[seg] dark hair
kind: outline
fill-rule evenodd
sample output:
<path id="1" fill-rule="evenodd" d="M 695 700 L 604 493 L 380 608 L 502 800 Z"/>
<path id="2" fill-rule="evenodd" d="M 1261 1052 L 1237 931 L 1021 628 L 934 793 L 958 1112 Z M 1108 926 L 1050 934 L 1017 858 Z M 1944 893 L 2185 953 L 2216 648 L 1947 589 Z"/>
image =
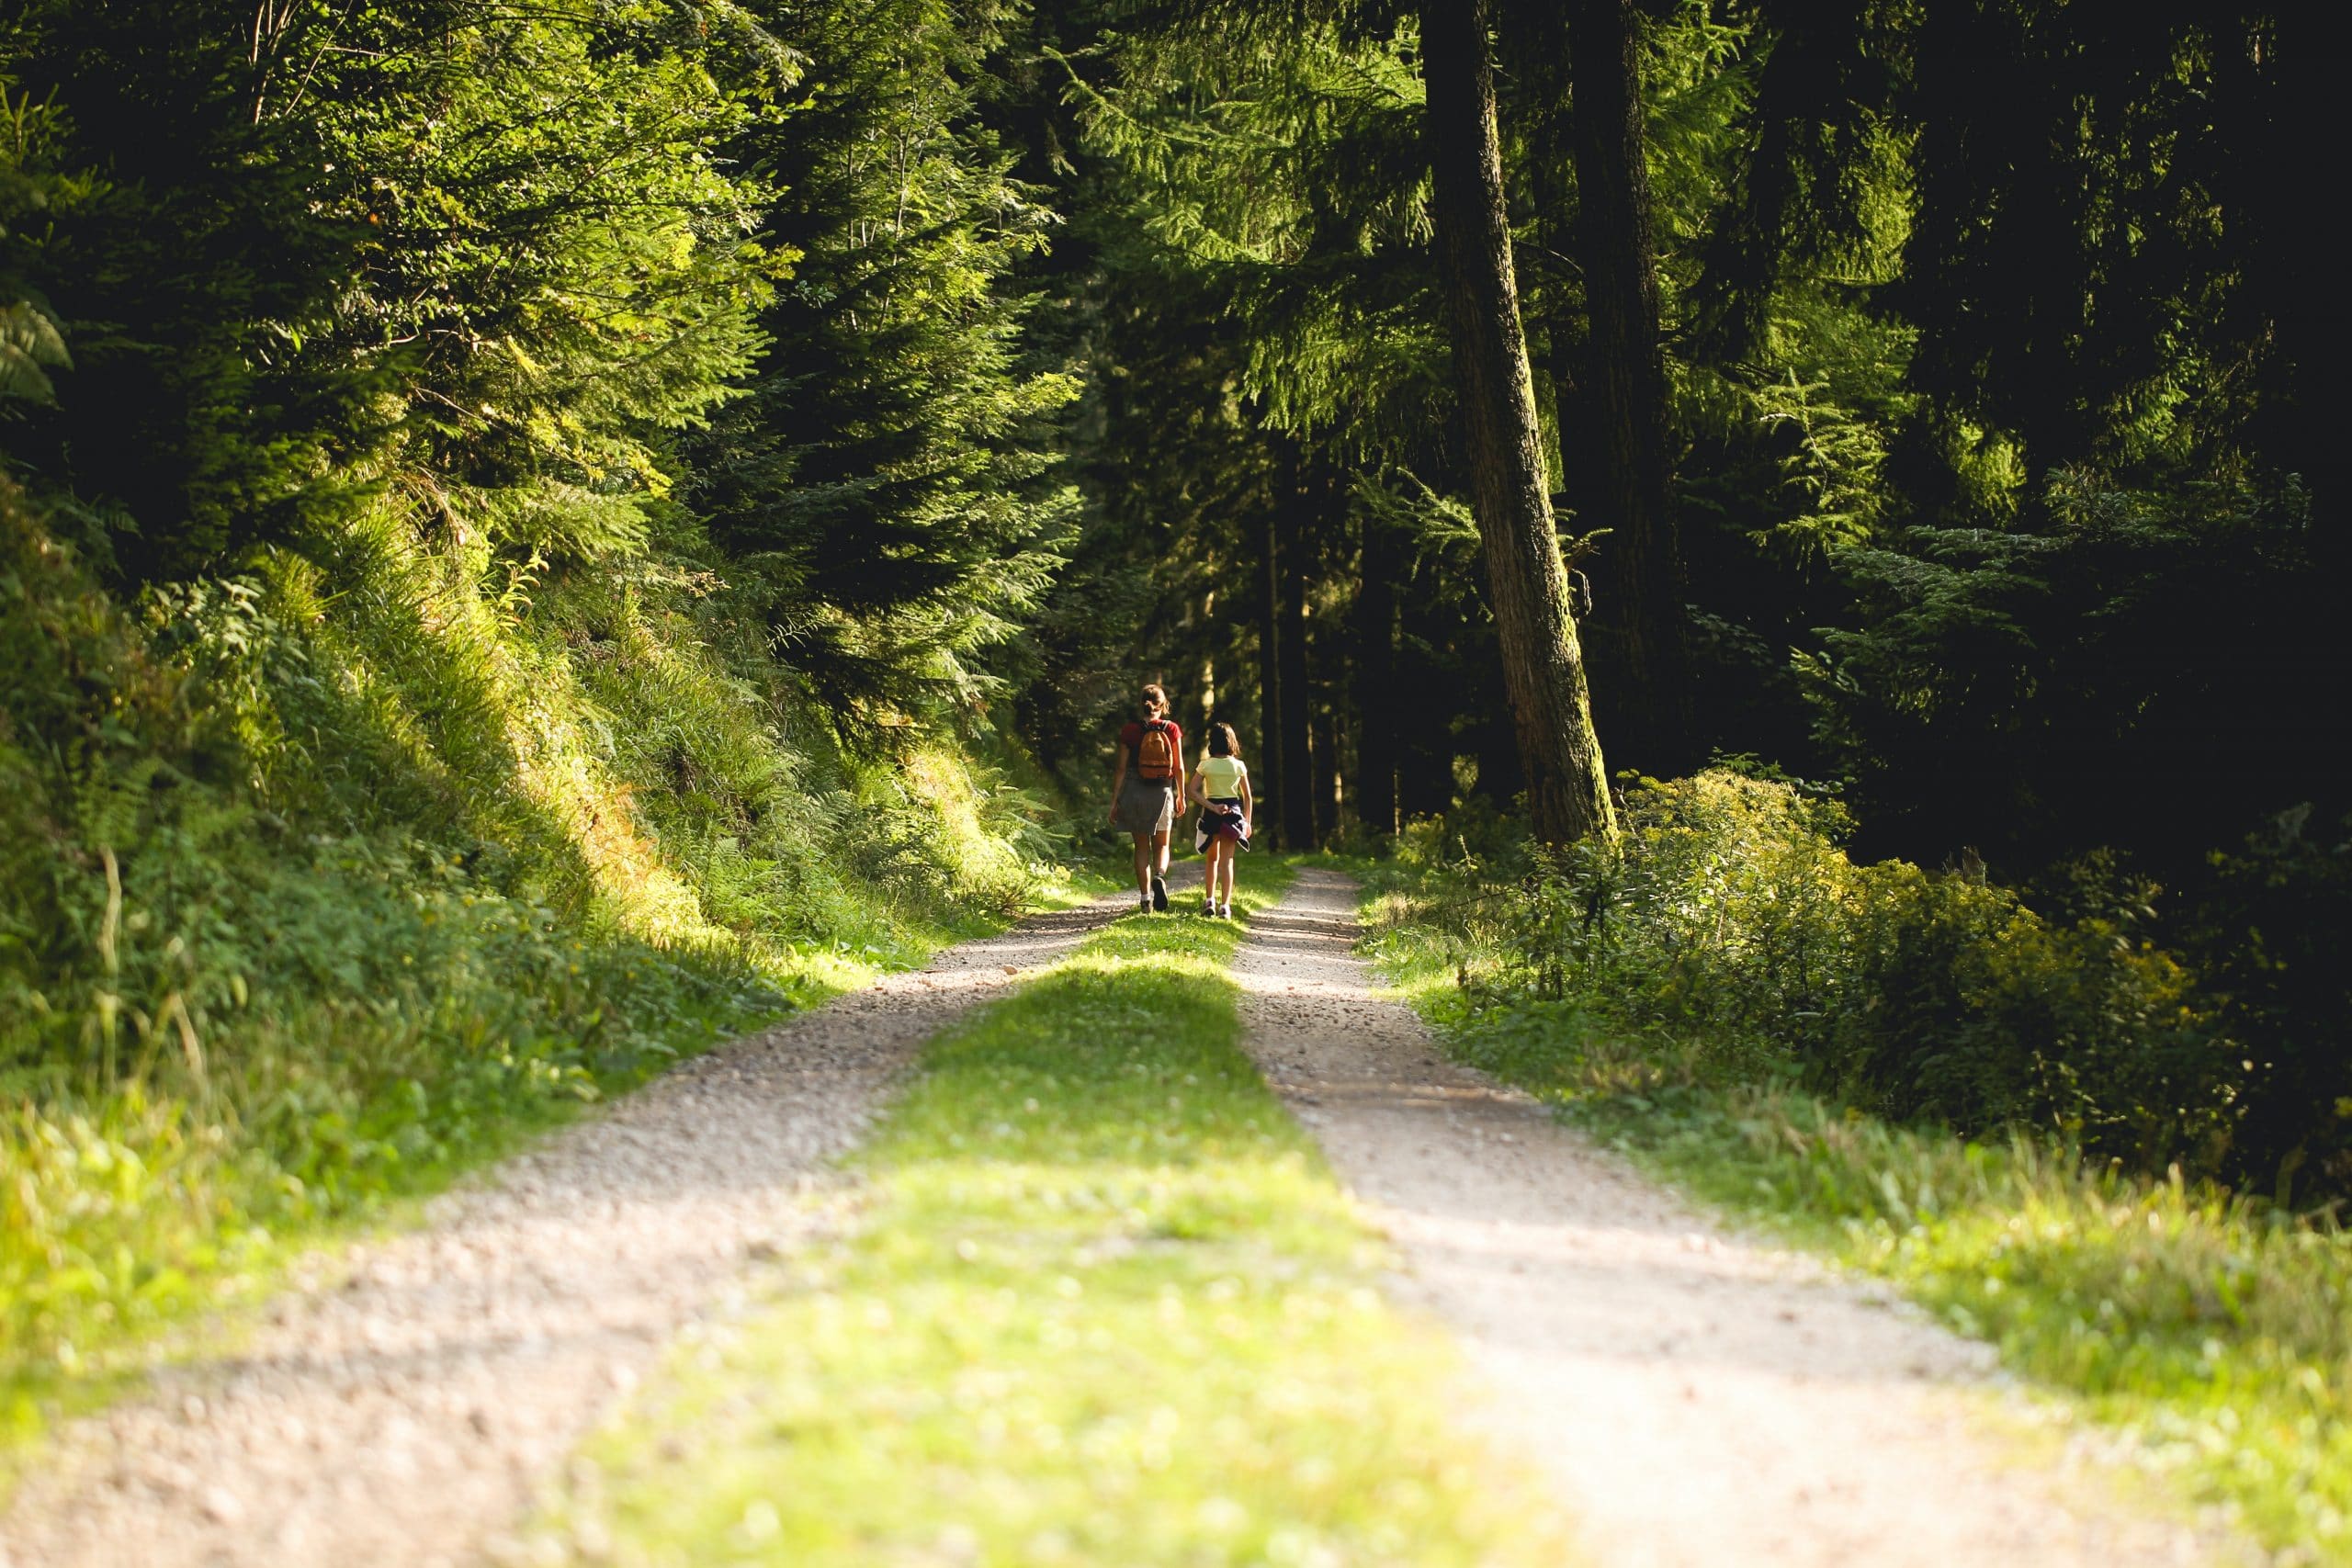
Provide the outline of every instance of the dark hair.
<path id="1" fill-rule="evenodd" d="M 1144 706 L 1148 708 L 1155 705 L 1164 713 L 1168 706 L 1168 700 L 1163 687 L 1158 683 L 1147 683 L 1141 689 Z"/>
<path id="2" fill-rule="evenodd" d="M 1207 755 L 1214 757 L 1235 757 L 1238 755 L 1238 745 L 1235 730 L 1229 723 L 1216 722 L 1207 726 Z"/>

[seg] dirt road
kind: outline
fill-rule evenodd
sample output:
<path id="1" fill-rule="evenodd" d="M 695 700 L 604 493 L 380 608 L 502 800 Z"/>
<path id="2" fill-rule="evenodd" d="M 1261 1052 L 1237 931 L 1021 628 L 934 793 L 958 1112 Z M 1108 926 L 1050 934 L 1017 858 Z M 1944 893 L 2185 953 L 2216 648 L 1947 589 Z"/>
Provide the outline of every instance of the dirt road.
<path id="1" fill-rule="evenodd" d="M 2211 1561 L 2219 1542 L 2101 1501 L 2098 1477 L 2019 1467 L 1984 1431 L 1990 1352 L 1823 1276 L 1802 1259 L 1729 1234 L 1555 1121 L 1534 1101 L 1445 1058 L 1408 1007 L 1378 996 L 1374 976 L 1354 953 L 1354 886 L 1331 872 L 1306 871 L 1278 910 L 1257 919 L 1235 971 L 1247 989 L 1250 1047 L 1264 1072 L 1400 1247 L 1408 1268 L 1397 1290 L 1430 1308 L 1465 1345 L 1490 1429 L 1547 1468 L 1598 1562 L 1615 1568 L 1769 1568 L 1838 1564 L 1888 1568 L 2181 1564 Z"/>
<path id="2" fill-rule="evenodd" d="M 2217 1540 L 2119 1507 L 2070 1461 L 2024 1469 L 1984 1432 L 1989 1367 L 1985 1350 L 1877 1303 L 1793 1257 L 1727 1233 L 1552 1119 L 1539 1105 L 1446 1060 L 1408 1008 L 1380 997 L 1354 943 L 1353 887 L 1333 873 L 1306 871 L 1280 908 L 1254 921 L 1237 965 L 1255 1057 L 1399 1246 L 1408 1268 L 1395 1286 L 1458 1335 L 1476 1378 L 1464 1401 L 1499 1442 L 1522 1450 L 1549 1473 L 1597 1562 L 1621 1568 L 2190 1563 L 2213 1560 Z M 0 1568 L 460 1564 L 519 1555 L 509 1532 L 580 1438 L 685 1326 L 734 1290 L 747 1259 L 791 1247 L 829 1224 L 831 1159 L 853 1144 L 920 1043 L 960 1010 L 1067 950 L 1129 906 L 1120 897 L 950 951 L 934 963 L 704 1057 L 441 1201 L 420 1229 L 360 1247 L 346 1275 L 288 1294 L 251 1340 L 167 1375 L 153 1394 L 73 1427 L 0 1524 Z"/>
<path id="3" fill-rule="evenodd" d="M 256 1335 L 163 1377 L 153 1394 L 74 1427 L 0 1520 L 0 1568 L 170 1568 L 254 1564 L 419 1568 L 497 1558 L 540 1482 L 686 1323 L 728 1290 L 747 1258 L 786 1247 L 825 1224 L 828 1163 L 857 1140 L 891 1080 L 923 1041 L 957 1012 L 1055 958 L 1131 905 L 1119 897 L 949 950 L 921 973 L 902 974 L 695 1061 L 436 1203 L 421 1229 L 363 1247 L 332 1283 L 288 1293 Z"/>

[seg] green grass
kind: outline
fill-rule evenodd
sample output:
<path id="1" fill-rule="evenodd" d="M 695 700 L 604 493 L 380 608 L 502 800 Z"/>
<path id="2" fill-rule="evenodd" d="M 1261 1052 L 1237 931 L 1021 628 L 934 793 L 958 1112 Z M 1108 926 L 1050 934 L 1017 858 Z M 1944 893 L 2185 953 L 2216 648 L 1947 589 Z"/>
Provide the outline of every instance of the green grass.
<path id="1" fill-rule="evenodd" d="M 133 1077 L 108 1093 L 56 1089 L 8 1110 L 0 1129 L 0 1492 L 58 1420 L 98 1407 L 138 1385 L 160 1363 L 217 1351 L 244 1311 L 280 1285 L 294 1258 L 413 1221 L 418 1201 L 689 1055 L 924 957 L 947 942 L 1003 929 L 1002 916 L 968 910 L 951 919 L 899 919 L 883 948 L 812 952 L 804 962 L 751 971 L 622 942 L 556 941 L 553 962 L 513 966 L 485 960 L 472 984 L 368 1008 L 320 1006 L 248 1021 L 235 1055 L 195 1094 L 153 1094 Z M 1036 889 L 1034 908 L 1063 908 L 1094 896 L 1087 886 L 1050 883 Z M 189 1344 L 179 1330 L 201 1317 L 203 1345 Z"/>
<path id="2" fill-rule="evenodd" d="M 48 1078 L 0 1115 L 0 1495 L 57 1421 L 97 1408 L 138 1385 L 160 1364 L 217 1350 L 247 1309 L 279 1286 L 295 1258 L 412 1222 L 421 1200 L 702 1049 L 926 959 L 942 946 L 1005 929 L 1011 916 L 995 907 L 925 910 L 875 902 L 861 942 L 770 943 L 757 961 L 563 930 L 550 919 L 513 919 L 502 903 L 464 889 L 444 901 L 390 899 L 402 916 L 361 916 L 370 939 L 416 958 L 415 983 L 358 1004 L 258 998 L 199 1081 L 164 1088 L 131 1069 L 111 1089 Z M 1078 867 L 1029 886 L 1029 909 L 1071 908 L 1111 888 L 1100 874 Z M 181 1332 L 201 1319 L 200 1348 Z"/>
<path id="3" fill-rule="evenodd" d="M 1060 848 L 1022 778 L 1035 768 L 910 732 L 885 759 L 838 746 L 757 634 L 665 559 L 548 585 L 526 604 L 502 599 L 481 564 L 375 515 L 314 558 L 275 555 L 237 583 L 193 586 L 151 614 L 127 612 L 0 483 L 0 664 L 17 673 L 0 705 L 0 1488 L 59 1418 L 102 1404 L 199 1335 L 210 1354 L 237 1307 L 272 1288 L 293 1256 L 404 1218 L 414 1199 L 714 1042 L 1008 922 L 1019 909 L 1084 896 L 1046 880 Z"/>
<path id="4" fill-rule="evenodd" d="M 1769 1080 L 1723 1082 L 1698 1066 L 1737 1054 L 1640 1035 L 1591 1004 L 1523 1004 L 1474 1012 L 1455 980 L 1482 963 L 1480 928 L 1443 909 L 1464 906 L 1394 868 L 1374 868 L 1365 908 L 1372 951 L 1389 977 L 1467 1060 L 1551 1100 L 1564 1114 L 1659 1177 L 1781 1237 L 1891 1282 L 1960 1332 L 1992 1341 L 2007 1363 L 2075 1415 L 2127 1432 L 2174 1498 L 2230 1508 L 2284 1563 L 2352 1563 L 2352 1235 L 2282 1218 L 2210 1189 L 2096 1169 L 2033 1138 L 1973 1142 L 1931 1128 L 1896 1127 Z"/>
<path id="5" fill-rule="evenodd" d="M 1565 1557 L 1512 1472 L 1463 1438 L 1444 1416 L 1450 1363 L 1439 1336 L 1390 1312 L 1374 1288 L 1384 1252 L 1239 1049 L 1236 988 L 1222 970 L 1240 937 L 1235 927 L 1174 914 L 1124 919 L 1015 994 L 945 1033 L 858 1162 L 866 1195 L 855 1235 L 775 1283 L 773 1294 L 662 1376 L 618 1427 L 591 1442 L 543 1539 L 582 1555 L 641 1563 L 1557 1563 Z M 1245 866 L 1239 907 L 1261 909 L 1288 871 L 1261 859 Z"/>
<path id="6" fill-rule="evenodd" d="M 868 942 L 776 945 L 752 965 L 729 952 L 660 951 L 641 942 L 563 929 L 552 920 L 514 919 L 469 892 L 364 925 L 372 939 L 416 959 L 413 981 L 361 1001 L 257 996 L 231 1032 L 210 1032 L 203 1074 L 143 1071 L 136 1052 L 113 1087 L 48 1077 L 0 1113 L 0 1493 L 60 1420 L 100 1407 L 139 1385 L 159 1364 L 214 1353 L 298 1258 L 413 1221 L 420 1200 L 702 1049 L 924 958 L 948 942 L 1003 929 L 1010 917 L 993 908 L 877 917 Z M 1083 878 L 1036 885 L 1032 908 L 1062 908 L 1094 896 Z"/>

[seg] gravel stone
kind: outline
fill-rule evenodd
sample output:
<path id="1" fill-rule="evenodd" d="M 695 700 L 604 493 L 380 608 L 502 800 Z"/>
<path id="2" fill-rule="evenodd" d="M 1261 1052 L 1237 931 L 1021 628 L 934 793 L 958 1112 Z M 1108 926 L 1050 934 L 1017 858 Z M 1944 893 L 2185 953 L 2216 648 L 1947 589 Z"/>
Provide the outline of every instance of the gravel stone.
<path id="1" fill-rule="evenodd" d="M 1011 932 L 946 950 L 922 973 L 898 975 L 698 1058 L 427 1205 L 422 1229 L 358 1246 L 339 1272 L 310 1266 L 245 1335 L 159 1375 L 146 1397 L 67 1427 L 0 1518 L 0 1564 L 7 1568 L 223 1568 L 252 1564 L 383 1568 L 497 1559 L 552 1470 L 681 1331 L 714 1304 L 743 1268 L 789 1253 L 835 1224 L 845 1201 L 831 1163 L 856 1141 L 920 1043 L 959 1012 L 1063 953 L 1130 906 L 1124 897 L 1032 919 Z"/>
<path id="2" fill-rule="evenodd" d="M 2041 1415 L 1997 1375 L 1993 1353 L 1795 1255 L 1731 1233 L 1566 1126 L 1531 1098 L 1446 1059 L 1409 1007 L 1380 997 L 1367 965 L 1353 954 L 1355 887 L 1343 875 L 1305 869 L 1277 909 L 1257 916 L 1237 964 L 1252 1055 L 1406 1259 L 1393 1292 L 1451 1326 L 1476 1372 L 1466 1402 L 1480 1425 L 1550 1475 L 1595 1562 L 1619 1568 L 2123 1568 L 2259 1559 L 2215 1524 L 2150 1517 L 2122 1506 L 2089 1438 L 2020 1444 L 1993 1428 Z"/>

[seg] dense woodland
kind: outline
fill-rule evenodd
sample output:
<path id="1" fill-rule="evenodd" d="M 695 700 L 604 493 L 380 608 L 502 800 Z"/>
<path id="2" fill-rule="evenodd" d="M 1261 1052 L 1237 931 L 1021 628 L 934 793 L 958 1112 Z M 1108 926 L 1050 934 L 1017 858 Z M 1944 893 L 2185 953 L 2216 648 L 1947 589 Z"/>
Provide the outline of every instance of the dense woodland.
<path id="1" fill-rule="evenodd" d="M 1980 1131 L 2023 1120 L 2150 1171 L 2172 1163 L 2297 1203 L 2352 1192 L 2352 797 L 2342 694 L 2352 686 L 2333 277 L 2323 278 L 2318 20 L 2295 8 L 2075 0 L 1448 0 L 1429 6 L 1207 0 L 587 0 L 574 6 L 417 0 L 14 0 L 0 12 L 0 1070 L 8 1323 L 38 1343 L 79 1291 L 130 1321 L 179 1288 L 179 1265 L 491 1140 L 505 1107 L 621 1082 L 858 957 L 892 957 L 972 909 L 1016 908 L 1035 866 L 1099 833 L 1114 727 L 1146 678 L 1242 731 L 1272 843 L 1482 858 L 1521 892 L 1519 986 L 1606 983 L 1644 1027 L 1713 1021 L 1872 1108 Z M 91 1207 L 92 1159 L 147 1172 Z"/>

